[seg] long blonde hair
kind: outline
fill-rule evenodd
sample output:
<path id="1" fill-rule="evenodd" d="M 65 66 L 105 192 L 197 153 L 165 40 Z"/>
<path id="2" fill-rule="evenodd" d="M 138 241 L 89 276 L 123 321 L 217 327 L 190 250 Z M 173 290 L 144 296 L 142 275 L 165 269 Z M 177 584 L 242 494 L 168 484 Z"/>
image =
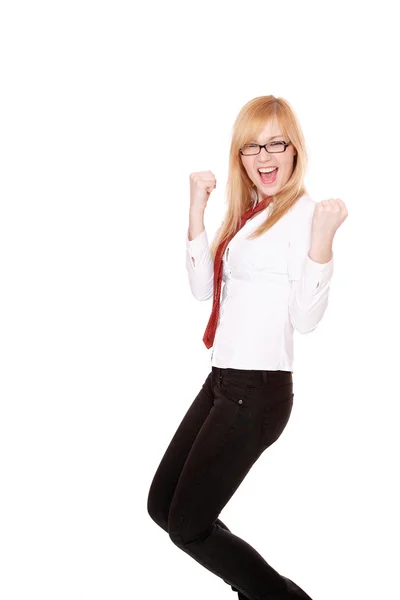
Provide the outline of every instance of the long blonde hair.
<path id="1" fill-rule="evenodd" d="M 219 244 L 227 237 L 235 233 L 242 214 L 254 205 L 255 197 L 254 185 L 248 176 L 240 158 L 239 149 L 246 143 L 256 138 L 269 121 L 276 119 L 287 142 L 291 141 L 297 154 L 294 157 L 294 165 L 292 174 L 287 183 L 272 198 L 274 203 L 271 207 L 271 212 L 264 222 L 250 235 L 248 239 L 254 239 L 262 235 L 284 216 L 302 195 L 307 194 L 304 184 L 304 180 L 308 159 L 304 136 L 299 122 L 291 106 L 285 99 L 271 95 L 257 97 L 246 103 L 237 116 L 233 127 L 230 151 L 228 177 L 226 192 L 227 198 L 227 208 L 223 222 L 218 230 L 210 247 L 211 256 L 214 261 Z"/>

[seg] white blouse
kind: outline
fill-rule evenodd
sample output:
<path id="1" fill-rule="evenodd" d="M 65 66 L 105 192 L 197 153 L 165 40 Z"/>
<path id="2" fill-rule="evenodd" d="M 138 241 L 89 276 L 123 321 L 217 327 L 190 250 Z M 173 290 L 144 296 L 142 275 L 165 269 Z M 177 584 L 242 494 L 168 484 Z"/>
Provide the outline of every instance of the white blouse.
<path id="1" fill-rule="evenodd" d="M 321 320 L 327 307 L 331 280 L 333 273 L 333 256 L 328 263 L 317 263 L 308 257 L 311 244 L 312 220 L 316 202 L 304 194 L 287 213 L 270 229 L 257 239 L 251 240 L 245 238 L 266 219 L 272 203 L 247 221 L 230 241 L 223 256 L 223 280 L 219 318 L 211 355 L 211 365 L 226 368 L 293 371 L 293 339 L 294 329 L 301 333 L 312 332 Z M 211 258 L 206 229 L 190 242 L 186 233 L 186 265 L 191 291 L 195 298 L 202 301 L 213 297 L 214 264 Z M 209 315 L 201 333 L 200 342 L 207 325 Z"/>

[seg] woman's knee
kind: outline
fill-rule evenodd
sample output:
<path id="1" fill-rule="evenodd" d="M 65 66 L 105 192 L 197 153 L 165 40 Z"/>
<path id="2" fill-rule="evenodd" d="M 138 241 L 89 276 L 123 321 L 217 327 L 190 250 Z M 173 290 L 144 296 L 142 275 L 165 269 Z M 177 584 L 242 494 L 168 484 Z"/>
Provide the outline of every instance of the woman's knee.
<path id="1" fill-rule="evenodd" d="M 183 546 L 204 540 L 211 535 L 214 527 L 214 523 L 205 523 L 199 514 L 195 513 L 192 511 L 185 511 L 182 507 L 178 508 L 173 506 L 169 513 L 167 526 L 167 530 L 170 538 L 173 543 L 180 546 Z"/>

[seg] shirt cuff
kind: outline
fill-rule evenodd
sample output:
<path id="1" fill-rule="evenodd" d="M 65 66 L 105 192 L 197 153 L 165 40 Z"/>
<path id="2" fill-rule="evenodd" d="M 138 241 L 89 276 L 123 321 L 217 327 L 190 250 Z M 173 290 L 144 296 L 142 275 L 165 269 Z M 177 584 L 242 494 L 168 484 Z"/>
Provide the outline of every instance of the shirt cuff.
<path id="1" fill-rule="evenodd" d="M 313 260 L 309 257 L 307 252 L 304 268 L 306 279 L 312 284 L 312 288 L 316 291 L 324 284 L 328 283 L 331 279 L 333 275 L 334 267 L 334 256 L 332 251 L 332 257 L 330 261 L 326 263 L 319 263 Z"/>
<path id="2" fill-rule="evenodd" d="M 207 234 L 205 228 L 198 236 L 191 240 L 189 240 L 189 231 L 187 231 L 186 238 L 186 248 L 191 251 L 195 252 L 199 250 L 202 250 L 206 245 L 208 248 L 208 239 Z"/>

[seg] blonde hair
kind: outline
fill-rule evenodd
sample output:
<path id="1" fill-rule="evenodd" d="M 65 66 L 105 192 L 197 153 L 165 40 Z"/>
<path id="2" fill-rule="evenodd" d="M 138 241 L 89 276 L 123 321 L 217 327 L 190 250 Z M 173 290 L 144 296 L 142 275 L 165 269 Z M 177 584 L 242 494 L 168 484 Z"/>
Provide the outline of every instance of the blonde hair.
<path id="1" fill-rule="evenodd" d="M 307 193 L 304 184 L 304 180 L 308 159 L 304 136 L 297 118 L 291 106 L 285 99 L 270 95 L 256 97 L 243 106 L 236 119 L 233 128 L 229 159 L 228 179 L 226 191 L 227 199 L 227 208 L 223 222 L 218 230 L 210 247 L 211 256 L 214 261 L 219 244 L 230 235 L 234 234 L 240 222 L 241 215 L 247 210 L 253 207 L 255 199 L 254 185 L 248 176 L 240 158 L 239 149 L 246 143 L 256 138 L 269 121 L 276 120 L 280 127 L 286 142 L 291 141 L 295 151 L 293 172 L 286 184 L 272 198 L 274 203 L 271 207 L 271 212 L 266 220 L 250 235 L 248 239 L 254 239 L 261 236 L 286 214 L 301 196 Z"/>

